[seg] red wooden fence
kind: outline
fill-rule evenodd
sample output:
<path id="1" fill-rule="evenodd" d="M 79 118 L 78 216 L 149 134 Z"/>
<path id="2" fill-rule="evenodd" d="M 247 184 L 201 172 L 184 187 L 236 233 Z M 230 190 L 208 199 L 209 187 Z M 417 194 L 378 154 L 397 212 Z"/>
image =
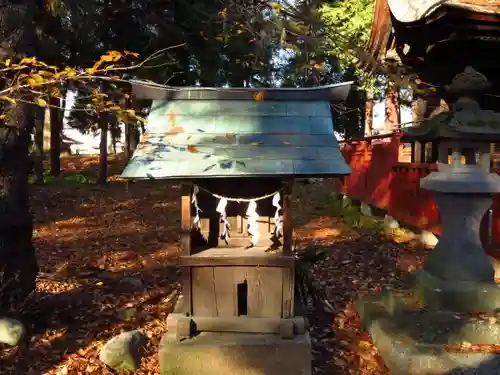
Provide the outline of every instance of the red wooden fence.
<path id="1" fill-rule="evenodd" d="M 347 162 L 351 167 L 352 173 L 344 179 L 342 189 L 345 194 L 352 198 L 358 199 L 366 203 L 383 209 L 396 219 L 407 224 L 439 234 L 440 230 L 440 217 L 432 192 L 420 189 L 419 180 L 436 170 L 436 164 L 412 163 L 399 161 L 400 149 L 400 136 L 395 134 L 371 137 L 358 141 L 342 141 L 340 147 Z M 500 258 L 500 240 L 500 195 L 495 195 L 493 200 L 491 228 L 491 236 L 489 236 L 489 215 L 486 214 L 481 227 L 481 236 L 485 247 L 490 254 Z"/>

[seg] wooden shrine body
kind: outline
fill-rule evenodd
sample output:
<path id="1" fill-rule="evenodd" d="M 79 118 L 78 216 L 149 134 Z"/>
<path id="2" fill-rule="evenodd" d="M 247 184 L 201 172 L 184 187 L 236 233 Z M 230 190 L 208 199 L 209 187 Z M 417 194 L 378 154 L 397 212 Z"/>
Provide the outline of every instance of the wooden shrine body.
<path id="1" fill-rule="evenodd" d="M 186 181 L 182 182 L 181 195 L 182 254 L 180 261 L 183 273 L 183 300 L 175 312 L 184 316 L 180 321 L 177 316 L 175 334 L 179 340 L 201 332 L 226 332 L 278 334 L 283 338 L 291 338 L 296 334 L 303 334 L 307 326 L 303 316 L 295 316 L 294 289 L 294 259 L 292 251 L 292 231 L 290 196 L 293 180 L 289 178 L 217 178 Z M 251 247 L 250 237 L 247 231 L 247 220 L 245 214 L 248 203 L 229 202 L 225 211 L 230 228 L 228 241 L 221 238 L 223 228 L 216 208 L 218 200 L 206 191 L 230 198 L 254 198 L 280 191 L 281 218 L 283 235 L 278 239 L 272 238 L 275 230 L 274 217 L 277 208 L 272 206 L 272 196 L 257 202 L 258 221 L 260 236 L 256 246 Z M 200 229 L 193 227 L 193 214 L 192 196 L 194 183 L 200 187 L 197 197 L 200 214 Z"/>
<path id="2" fill-rule="evenodd" d="M 167 316 L 168 331 L 159 343 L 160 375 L 270 375 L 286 373 L 290 375 L 311 375 L 311 339 L 306 326 L 305 311 L 299 302 L 302 298 L 294 298 L 296 280 L 292 244 L 292 227 L 290 197 L 293 180 L 297 178 L 345 176 L 351 172 L 341 153 L 334 132 L 331 103 L 346 100 L 352 82 L 313 88 L 176 88 L 145 82 L 131 81 L 134 97 L 152 101 L 146 131 L 132 158 L 122 174 L 122 178 L 141 179 L 168 179 L 181 181 L 181 229 L 182 253 L 180 261 L 183 277 L 183 293 L 173 312 Z M 276 221 L 276 192 L 280 193 L 281 220 Z M 281 237 L 275 237 L 275 222 L 279 223 Z M 228 223 L 230 237 L 224 238 Z"/>

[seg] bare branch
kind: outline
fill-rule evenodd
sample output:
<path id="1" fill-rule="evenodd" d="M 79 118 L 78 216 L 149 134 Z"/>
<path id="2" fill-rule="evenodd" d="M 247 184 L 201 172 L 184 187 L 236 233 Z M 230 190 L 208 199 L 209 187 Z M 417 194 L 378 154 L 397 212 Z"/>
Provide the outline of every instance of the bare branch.
<path id="1" fill-rule="evenodd" d="M 186 43 L 181 43 L 183 44 L 180 44 L 164 48 L 157 51 L 150 55 L 140 63 L 135 65 L 124 67 L 117 67 L 112 70 L 115 71 L 123 71 L 137 69 L 142 67 L 146 67 L 145 64 L 150 61 L 154 59 L 159 57 L 162 54 L 168 51 L 173 49 L 182 47 L 186 45 Z"/>

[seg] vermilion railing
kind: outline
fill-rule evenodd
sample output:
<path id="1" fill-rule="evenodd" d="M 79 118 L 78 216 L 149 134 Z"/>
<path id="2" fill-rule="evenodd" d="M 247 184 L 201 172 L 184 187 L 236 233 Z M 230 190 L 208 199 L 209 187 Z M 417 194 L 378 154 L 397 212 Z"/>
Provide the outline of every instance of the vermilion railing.
<path id="1" fill-rule="evenodd" d="M 352 171 L 351 175 L 344 178 L 342 185 L 343 192 L 349 196 L 385 210 L 396 219 L 407 224 L 439 234 L 440 230 L 440 222 L 439 211 L 434 200 L 433 193 L 420 188 L 419 181 L 437 168 L 436 164 L 399 162 L 401 146 L 399 133 L 380 136 L 368 137 L 362 140 L 341 141 L 340 146 L 343 154 Z M 493 200 L 491 228 L 491 237 L 490 230 L 489 214 L 486 214 L 481 227 L 481 237 L 487 252 L 500 258 L 500 213 L 500 195 L 495 195 Z"/>

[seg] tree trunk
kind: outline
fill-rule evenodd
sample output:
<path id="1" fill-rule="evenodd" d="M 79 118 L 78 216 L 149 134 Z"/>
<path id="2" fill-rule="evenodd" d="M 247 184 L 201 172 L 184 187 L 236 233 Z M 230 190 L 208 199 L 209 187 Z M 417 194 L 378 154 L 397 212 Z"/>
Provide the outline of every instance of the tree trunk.
<path id="1" fill-rule="evenodd" d="M 0 128 L 0 315 L 11 309 L 18 309 L 23 302 L 35 288 L 35 284 L 38 268 L 35 252 L 32 242 L 33 224 L 29 201 L 28 179 L 30 166 L 30 135 L 33 129 L 33 106 L 19 102 L 15 105 L 7 106 L 4 111 L 7 117 L 4 124 Z M 0 59 L 4 59 L 22 55 L 35 56 L 36 37 L 33 23 L 38 3 L 33 0 L 25 0 L 12 6 L 11 1 L 0 8 L 0 33 L 2 37 L 0 48 Z"/>
<path id="2" fill-rule="evenodd" d="M 140 138 L 139 125 L 129 122 L 125 124 L 125 153 L 127 160 L 130 160 L 139 143 Z"/>
<path id="3" fill-rule="evenodd" d="M 64 109 L 58 108 L 59 106 L 64 108 L 64 105 L 61 105 L 61 101 L 57 98 L 53 97 L 51 99 L 51 104 L 57 107 L 51 107 L 50 110 L 51 132 L 50 135 L 50 172 L 51 176 L 56 177 L 60 176 L 61 164 L 60 162 L 61 144 L 62 121 L 63 117 Z"/>
<path id="4" fill-rule="evenodd" d="M 50 148 L 51 127 L 50 112 L 50 108 L 44 108 L 43 111 L 43 149 L 46 154 L 51 152 L 50 151 L 51 147 Z"/>
<path id="5" fill-rule="evenodd" d="M 113 124 L 109 124 L 109 134 L 110 140 L 108 150 L 108 155 L 112 153 L 116 158 L 117 153 L 116 146 L 119 141 L 120 137 L 119 139 L 121 129 L 119 129 L 119 124 L 116 122 L 111 123 Z"/>
<path id="6" fill-rule="evenodd" d="M 140 139 L 140 137 L 139 124 L 136 123 L 131 125 L 129 142 L 131 155 L 134 153 L 139 143 Z"/>
<path id="7" fill-rule="evenodd" d="M 100 146 L 99 163 L 99 167 L 98 184 L 105 184 L 107 180 L 108 158 L 107 139 L 108 141 L 108 119 L 106 113 L 101 113 L 99 117 L 100 137 Z"/>
<path id="8" fill-rule="evenodd" d="M 124 151 L 126 159 L 126 160 L 130 160 L 132 156 L 131 146 L 130 143 L 131 131 L 131 127 L 132 125 L 127 121 L 124 126 Z"/>
<path id="9" fill-rule="evenodd" d="M 399 101 L 399 90 L 397 86 L 392 82 L 391 83 L 388 79 L 386 91 L 385 106 L 385 133 L 391 133 L 401 128 L 400 104 Z"/>
<path id="10" fill-rule="evenodd" d="M 374 105 L 374 98 L 373 91 L 367 89 L 366 94 L 365 116 L 365 136 L 372 136 L 373 134 L 373 127 Z"/>
<path id="11" fill-rule="evenodd" d="M 130 121 L 126 121 L 124 124 L 124 151 L 126 160 L 130 160 L 132 156 L 133 152 L 131 148 L 130 140 L 131 138 L 131 129 L 133 125 L 132 125 Z M 125 99 L 125 104 L 128 109 L 135 109 L 133 103 L 134 105 L 134 101 L 132 98 L 130 94 L 129 95 L 127 99 Z"/>
<path id="12" fill-rule="evenodd" d="M 29 148 L 31 143 L 30 136 L 33 125 L 33 120 L 32 106 L 25 104 L 19 104 L 10 109 L 9 114 L 11 127 L 0 127 L 0 182 L 0 314 L 11 308 L 17 309 L 34 289 L 38 266 L 32 241 L 33 223 L 29 202 L 28 181 L 30 166 Z"/>
<path id="13" fill-rule="evenodd" d="M 128 121 L 125 123 L 124 140 L 125 144 L 124 145 L 125 151 L 124 149 L 125 155 L 127 160 L 130 160 L 139 142 L 140 135 L 139 130 L 139 125 L 137 121 L 131 122 L 133 121 Z M 127 107 L 131 109 L 137 110 L 134 99 L 128 99 L 126 103 Z"/>
<path id="14" fill-rule="evenodd" d="M 38 185 L 43 185 L 44 181 L 44 150 L 43 146 L 44 140 L 44 108 L 36 107 L 33 108 L 34 120 L 34 165 L 35 183 Z"/>

